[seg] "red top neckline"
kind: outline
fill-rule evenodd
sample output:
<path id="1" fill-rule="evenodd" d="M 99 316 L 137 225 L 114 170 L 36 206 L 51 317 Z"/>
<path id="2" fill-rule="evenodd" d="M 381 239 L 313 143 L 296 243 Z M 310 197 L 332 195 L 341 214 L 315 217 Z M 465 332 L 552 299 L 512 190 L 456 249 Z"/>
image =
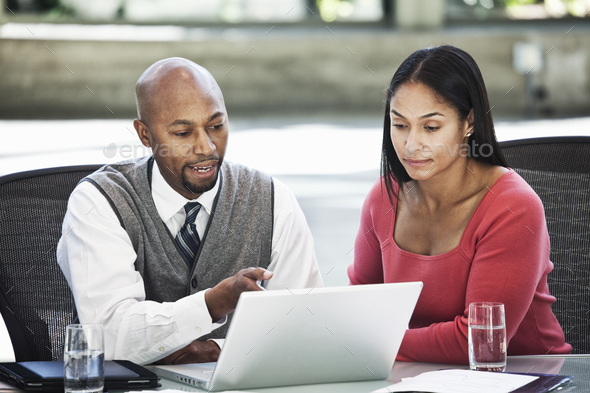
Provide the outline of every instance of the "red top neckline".
<path id="1" fill-rule="evenodd" d="M 396 215 L 395 213 L 391 221 L 390 236 L 391 242 L 396 249 L 407 257 L 423 260 L 433 260 L 442 259 L 460 252 L 460 248 L 462 247 L 465 240 L 465 235 L 468 231 L 480 209 L 487 201 L 490 192 L 488 192 L 479 203 L 468 222 L 462 234 L 459 242 L 457 246 L 450 250 L 440 254 L 430 255 L 417 254 L 403 249 L 398 245 L 394 238 L 395 222 Z M 506 178 L 506 175 L 515 173 L 511 168 L 507 168 L 509 171 L 501 175 L 494 183 L 490 189 L 491 191 Z M 396 200 L 396 212 L 397 214 L 397 198 Z M 382 245 L 386 246 L 387 242 Z"/>

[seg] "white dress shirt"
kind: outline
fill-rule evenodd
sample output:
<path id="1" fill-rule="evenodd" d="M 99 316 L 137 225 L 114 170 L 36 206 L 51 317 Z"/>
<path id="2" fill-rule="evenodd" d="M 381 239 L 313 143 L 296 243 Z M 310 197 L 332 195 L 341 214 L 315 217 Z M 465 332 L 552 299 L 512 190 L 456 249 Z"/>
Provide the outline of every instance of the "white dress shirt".
<path id="1" fill-rule="evenodd" d="M 147 364 L 158 360 L 189 344 L 193 340 L 208 333 L 225 323 L 225 319 L 212 322 L 204 298 L 205 290 L 183 298 L 175 302 L 161 303 L 146 300 L 143 279 L 134 266 L 136 255 L 130 239 L 108 201 L 91 182 L 81 182 L 70 196 L 62 228 L 62 235 L 57 248 L 57 260 L 73 292 L 80 321 L 84 323 L 102 323 L 105 329 L 105 359 L 126 359 L 141 364 Z M 263 284 L 267 290 L 318 287 L 323 286 L 315 255 L 312 236 L 303 213 L 291 191 L 281 182 L 274 179 L 274 219 L 270 269 L 275 276 Z M 175 191 L 165 180 L 154 161 L 152 172 L 152 196 L 159 215 L 172 234 L 176 235 L 187 217 L 183 206 L 190 201 Z M 218 189 L 218 181 L 213 189 L 202 194 L 196 199 L 202 206 L 195 220 L 198 234 L 202 239 Z M 224 341 L 214 340 L 221 346 Z"/>
<path id="2" fill-rule="evenodd" d="M 15 362 L 16 360 L 14 351 L 10 336 L 7 327 L 1 314 L 0 315 L 0 362 Z"/>

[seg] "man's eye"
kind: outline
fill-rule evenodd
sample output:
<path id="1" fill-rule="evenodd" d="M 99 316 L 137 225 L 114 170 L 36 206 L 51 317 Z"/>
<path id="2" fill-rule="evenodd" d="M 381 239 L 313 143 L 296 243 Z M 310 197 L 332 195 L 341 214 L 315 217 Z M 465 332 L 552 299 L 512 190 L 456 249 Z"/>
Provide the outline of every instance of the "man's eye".
<path id="1" fill-rule="evenodd" d="M 222 129 L 224 127 L 224 123 L 223 123 L 216 125 L 212 127 L 213 129 L 218 130 Z"/>
<path id="2" fill-rule="evenodd" d="M 179 137 L 183 137 L 188 135 L 188 132 L 178 132 L 180 133 L 175 133 L 175 135 Z"/>

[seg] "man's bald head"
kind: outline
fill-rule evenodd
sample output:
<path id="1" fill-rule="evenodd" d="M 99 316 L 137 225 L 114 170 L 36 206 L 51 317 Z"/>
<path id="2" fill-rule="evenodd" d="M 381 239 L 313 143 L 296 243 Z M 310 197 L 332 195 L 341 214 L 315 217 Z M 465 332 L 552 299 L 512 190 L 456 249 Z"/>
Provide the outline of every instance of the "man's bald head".
<path id="1" fill-rule="evenodd" d="M 153 117 L 158 115 L 159 110 L 165 110 L 165 105 L 160 105 L 181 94 L 191 93 L 203 96 L 209 95 L 215 96 L 223 101 L 223 97 L 215 79 L 204 67 L 184 58 L 175 57 L 161 60 L 153 64 L 141 75 L 136 84 L 136 101 L 138 118 L 149 126 Z"/>

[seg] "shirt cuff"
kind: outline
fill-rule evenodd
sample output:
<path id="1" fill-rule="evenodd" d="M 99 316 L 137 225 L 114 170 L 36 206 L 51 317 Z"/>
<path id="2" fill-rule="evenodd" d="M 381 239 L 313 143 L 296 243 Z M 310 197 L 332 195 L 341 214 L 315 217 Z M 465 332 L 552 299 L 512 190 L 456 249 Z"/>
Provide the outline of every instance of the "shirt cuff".
<path id="1" fill-rule="evenodd" d="M 173 311 L 173 317 L 181 337 L 186 337 L 187 344 L 193 340 L 203 335 L 210 333 L 214 328 L 214 324 L 209 313 L 205 300 L 205 293 L 209 290 L 204 290 L 177 300 L 174 304 Z"/>
<path id="2" fill-rule="evenodd" d="M 165 357 L 179 349 L 184 347 L 194 340 L 204 335 L 208 334 L 213 330 L 223 325 L 227 319 L 226 317 L 214 323 L 212 321 L 204 297 L 206 291 L 201 291 L 185 297 L 173 303 L 167 303 L 172 306 L 172 311 L 167 318 L 160 316 L 169 321 L 169 324 L 163 323 L 156 323 L 146 329 L 147 337 L 144 338 L 148 341 L 152 341 L 149 350 L 133 354 L 129 360 L 141 364 L 151 363 Z M 159 336 L 160 339 L 154 338 Z"/>
<path id="3" fill-rule="evenodd" d="M 225 339 L 210 339 L 207 341 L 212 341 L 216 343 L 221 350 L 223 349 L 223 344 L 224 346 Z"/>

